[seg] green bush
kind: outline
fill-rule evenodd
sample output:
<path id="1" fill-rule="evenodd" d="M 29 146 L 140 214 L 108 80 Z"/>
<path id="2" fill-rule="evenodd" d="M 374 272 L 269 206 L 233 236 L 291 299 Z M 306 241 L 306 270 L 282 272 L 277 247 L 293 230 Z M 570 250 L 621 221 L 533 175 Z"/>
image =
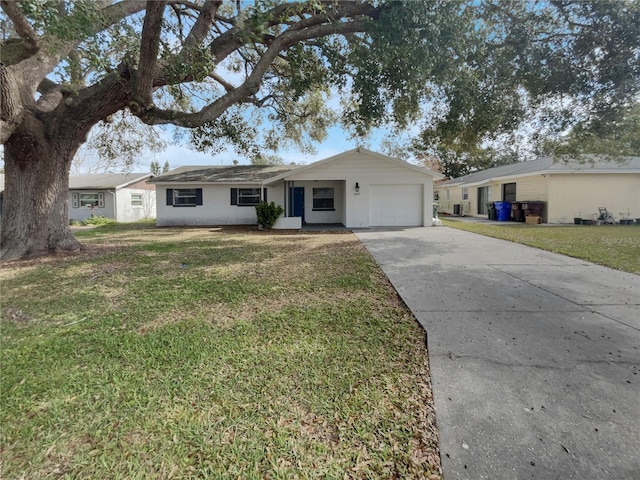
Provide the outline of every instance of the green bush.
<path id="1" fill-rule="evenodd" d="M 267 229 L 271 229 L 275 223 L 278 218 L 284 213 L 283 207 L 279 205 L 276 205 L 273 201 L 269 203 L 263 201 L 256 206 L 256 210 L 258 223 Z"/>
<path id="2" fill-rule="evenodd" d="M 91 216 L 86 218 L 82 221 L 82 225 L 91 225 L 98 226 L 107 225 L 111 224 L 116 223 L 113 219 L 102 216 L 91 215 Z"/>

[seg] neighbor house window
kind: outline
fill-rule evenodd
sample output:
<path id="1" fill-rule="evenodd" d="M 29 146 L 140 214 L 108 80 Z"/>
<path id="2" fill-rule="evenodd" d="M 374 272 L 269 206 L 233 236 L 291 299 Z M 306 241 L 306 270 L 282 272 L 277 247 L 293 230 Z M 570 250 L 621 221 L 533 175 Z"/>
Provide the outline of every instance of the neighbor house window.
<path id="1" fill-rule="evenodd" d="M 462 189 L 462 199 L 464 200 L 468 200 L 469 195 L 468 194 L 468 189 L 469 188 L 465 187 L 463 188 Z"/>
<path id="2" fill-rule="evenodd" d="M 72 192 L 72 208 L 104 208 L 104 192 L 88 193 Z"/>
<path id="3" fill-rule="evenodd" d="M 80 208 L 98 207 L 99 202 L 98 193 L 82 193 L 79 195 L 80 201 Z"/>
<path id="4" fill-rule="evenodd" d="M 315 211 L 321 210 L 330 211 L 335 210 L 334 205 L 334 188 L 325 187 L 323 188 L 313 188 L 313 205 L 312 209 Z"/>
<path id="5" fill-rule="evenodd" d="M 189 189 L 166 189 L 166 203 L 168 206 L 181 207 L 191 207 L 199 205 L 203 205 L 202 194 L 202 188 L 193 188 Z"/>
<path id="6" fill-rule="evenodd" d="M 503 201 L 508 202 L 512 202 L 510 203 L 516 202 L 516 183 L 507 183 L 502 185 Z"/>
<path id="7" fill-rule="evenodd" d="M 259 204 L 261 200 L 261 188 L 231 188 L 231 205 L 244 206 L 255 206 Z M 267 189 L 263 187 L 262 192 L 263 201 L 267 201 Z"/>
<path id="8" fill-rule="evenodd" d="M 134 206 L 143 206 L 143 201 L 142 194 L 131 194 L 131 205 Z"/>

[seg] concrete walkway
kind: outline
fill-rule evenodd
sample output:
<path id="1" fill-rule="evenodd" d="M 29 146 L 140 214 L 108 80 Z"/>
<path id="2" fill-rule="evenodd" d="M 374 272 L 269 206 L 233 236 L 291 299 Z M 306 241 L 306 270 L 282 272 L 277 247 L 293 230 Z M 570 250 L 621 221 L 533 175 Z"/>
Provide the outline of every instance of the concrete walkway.
<path id="1" fill-rule="evenodd" d="M 464 479 L 640 479 L 640 277 L 567 257 L 467 232 L 443 227 L 363 231 L 355 232 L 380 265 L 410 309 L 426 329 L 445 480 Z"/>

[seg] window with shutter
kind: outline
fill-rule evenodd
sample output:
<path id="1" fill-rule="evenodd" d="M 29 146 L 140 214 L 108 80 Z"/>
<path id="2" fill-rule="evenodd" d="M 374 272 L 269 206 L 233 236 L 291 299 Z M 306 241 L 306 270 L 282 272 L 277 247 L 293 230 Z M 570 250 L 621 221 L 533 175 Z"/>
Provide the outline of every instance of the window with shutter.
<path id="1" fill-rule="evenodd" d="M 256 206 L 260 201 L 260 188 L 239 188 L 238 193 L 237 206 Z"/>
<path id="2" fill-rule="evenodd" d="M 75 193 L 72 193 L 72 208 L 79 208 L 79 195 L 77 192 L 73 192 Z"/>

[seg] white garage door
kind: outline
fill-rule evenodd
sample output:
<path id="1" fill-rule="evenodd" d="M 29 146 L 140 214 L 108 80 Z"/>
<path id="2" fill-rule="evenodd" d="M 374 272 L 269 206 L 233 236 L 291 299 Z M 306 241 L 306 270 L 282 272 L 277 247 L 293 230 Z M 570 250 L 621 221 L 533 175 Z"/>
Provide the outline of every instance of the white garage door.
<path id="1" fill-rule="evenodd" d="M 382 185 L 370 185 L 370 226 L 419 226 L 423 225 L 423 184 L 410 185 L 382 184 Z"/>

